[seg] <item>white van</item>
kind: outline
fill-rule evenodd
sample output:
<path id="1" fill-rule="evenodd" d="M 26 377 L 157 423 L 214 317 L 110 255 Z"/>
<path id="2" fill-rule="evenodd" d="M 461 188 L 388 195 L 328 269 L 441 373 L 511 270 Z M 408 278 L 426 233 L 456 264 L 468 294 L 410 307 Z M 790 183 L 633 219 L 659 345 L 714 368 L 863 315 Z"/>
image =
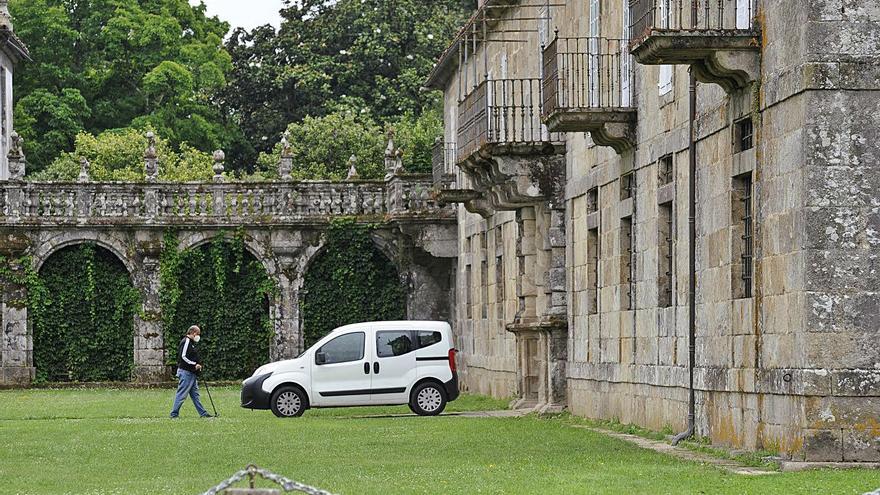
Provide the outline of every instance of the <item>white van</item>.
<path id="1" fill-rule="evenodd" d="M 442 412 L 447 402 L 457 399 L 459 392 L 451 327 L 447 322 L 422 321 L 390 321 L 352 324 L 335 329 L 295 359 L 270 363 L 259 368 L 242 384 L 241 407 L 253 409 L 270 409 L 277 417 L 297 417 L 310 407 L 327 407 L 408 404 L 411 410 L 420 415 L 436 415 Z"/>

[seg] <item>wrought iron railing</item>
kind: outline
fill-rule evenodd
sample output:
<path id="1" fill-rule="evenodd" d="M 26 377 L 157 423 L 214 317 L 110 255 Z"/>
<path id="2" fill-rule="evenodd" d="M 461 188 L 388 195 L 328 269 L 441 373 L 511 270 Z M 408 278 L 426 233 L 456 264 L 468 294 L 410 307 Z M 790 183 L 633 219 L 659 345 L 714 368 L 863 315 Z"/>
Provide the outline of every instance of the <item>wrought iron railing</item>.
<path id="1" fill-rule="evenodd" d="M 455 143 L 451 143 L 438 140 L 435 144 L 432 153 L 432 163 L 433 179 L 436 186 L 442 183 L 450 177 L 454 175 L 454 171 L 456 152 L 456 147 Z"/>
<path id="2" fill-rule="evenodd" d="M 750 30 L 754 28 L 755 0 L 630 0 L 632 25 L 631 30 L 631 39 L 638 40 L 657 30 L 682 31 L 717 31 Z"/>
<path id="3" fill-rule="evenodd" d="M 556 38 L 543 51 L 544 74 L 543 89 L 544 99 L 543 110 L 545 118 L 558 110 L 600 108 L 625 108 L 633 106 L 634 67 L 627 40 L 591 37 L 587 38 Z"/>
<path id="4" fill-rule="evenodd" d="M 548 132 L 541 121 L 542 81 L 537 78 L 523 78 L 521 79 L 509 79 L 487 80 L 476 87 L 459 105 L 459 124 L 457 147 L 457 159 L 464 159 L 486 144 L 540 143 L 562 141 L 558 134 Z"/>

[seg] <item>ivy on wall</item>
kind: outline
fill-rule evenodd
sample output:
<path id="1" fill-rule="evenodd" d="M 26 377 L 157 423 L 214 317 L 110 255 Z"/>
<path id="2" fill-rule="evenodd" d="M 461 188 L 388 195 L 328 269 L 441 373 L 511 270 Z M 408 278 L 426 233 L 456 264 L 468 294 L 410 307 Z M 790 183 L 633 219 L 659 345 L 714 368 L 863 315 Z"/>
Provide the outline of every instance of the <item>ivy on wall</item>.
<path id="1" fill-rule="evenodd" d="M 130 379 L 134 361 L 133 357 L 134 319 L 140 304 L 139 293 L 132 285 L 127 269 L 114 254 L 93 244 L 80 244 L 57 251 L 43 264 L 37 277 L 25 275 L 28 292 L 28 307 L 33 329 L 33 357 L 37 381 L 126 381 Z"/>
<path id="2" fill-rule="evenodd" d="M 375 226 L 360 225 L 349 219 L 339 219 L 332 222 L 327 233 L 325 249 L 307 270 L 304 279 L 304 292 L 301 298 L 301 310 L 306 348 L 335 328 L 346 324 L 366 321 L 397 320 L 405 318 L 406 314 L 405 288 L 401 284 L 396 268 L 374 245 L 370 235 Z"/>
<path id="3" fill-rule="evenodd" d="M 191 325 L 197 325 L 202 329 L 199 349 L 205 368 L 203 374 L 206 379 L 239 379 L 250 375 L 255 368 L 269 361 L 269 347 L 275 330 L 269 314 L 269 302 L 277 296 L 278 289 L 267 273 L 263 265 L 246 250 L 240 232 L 231 240 L 221 235 L 209 243 L 181 252 L 177 250 L 177 238 L 172 232 L 165 235 L 163 251 L 160 260 L 160 304 L 162 312 L 167 361 L 171 365 L 176 365 L 177 359 L 176 353 L 177 345 Z"/>

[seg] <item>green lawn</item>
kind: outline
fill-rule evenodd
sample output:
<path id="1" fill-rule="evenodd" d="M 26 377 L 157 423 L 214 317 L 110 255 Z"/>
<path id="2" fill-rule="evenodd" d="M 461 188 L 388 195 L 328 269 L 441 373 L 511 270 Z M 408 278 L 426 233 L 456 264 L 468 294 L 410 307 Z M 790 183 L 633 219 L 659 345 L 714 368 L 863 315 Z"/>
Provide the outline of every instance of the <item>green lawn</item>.
<path id="1" fill-rule="evenodd" d="M 880 471 L 818 471 L 754 477 L 731 475 L 711 467 L 680 461 L 581 428 L 573 428 L 567 418 L 470 418 L 451 416 L 432 418 L 406 417 L 356 418 L 365 414 L 409 412 L 406 408 L 310 410 L 299 419 L 277 420 L 270 412 L 241 410 L 238 406 L 237 388 L 211 389 L 222 417 L 211 420 L 198 419 L 190 403 L 184 406 L 181 420 L 166 419 L 173 395 L 171 390 L 56 390 L 0 391 L 0 493 L 29 494 L 175 494 L 200 493 L 251 462 L 297 480 L 343 494 L 425 493 L 430 494 L 523 493 L 724 494 L 859 494 L 880 487 Z M 504 408 L 504 402 L 467 395 L 449 406 L 450 411 Z"/>

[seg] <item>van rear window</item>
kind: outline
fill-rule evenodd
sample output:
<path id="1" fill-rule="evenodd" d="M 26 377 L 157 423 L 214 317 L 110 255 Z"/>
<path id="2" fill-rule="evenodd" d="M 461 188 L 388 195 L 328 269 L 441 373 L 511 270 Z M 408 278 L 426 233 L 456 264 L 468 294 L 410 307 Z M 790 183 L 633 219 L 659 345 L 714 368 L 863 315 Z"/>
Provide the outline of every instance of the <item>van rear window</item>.
<path id="1" fill-rule="evenodd" d="M 441 332 L 423 331 L 418 331 L 418 348 L 427 347 L 435 344 L 441 342 L 442 338 Z"/>

